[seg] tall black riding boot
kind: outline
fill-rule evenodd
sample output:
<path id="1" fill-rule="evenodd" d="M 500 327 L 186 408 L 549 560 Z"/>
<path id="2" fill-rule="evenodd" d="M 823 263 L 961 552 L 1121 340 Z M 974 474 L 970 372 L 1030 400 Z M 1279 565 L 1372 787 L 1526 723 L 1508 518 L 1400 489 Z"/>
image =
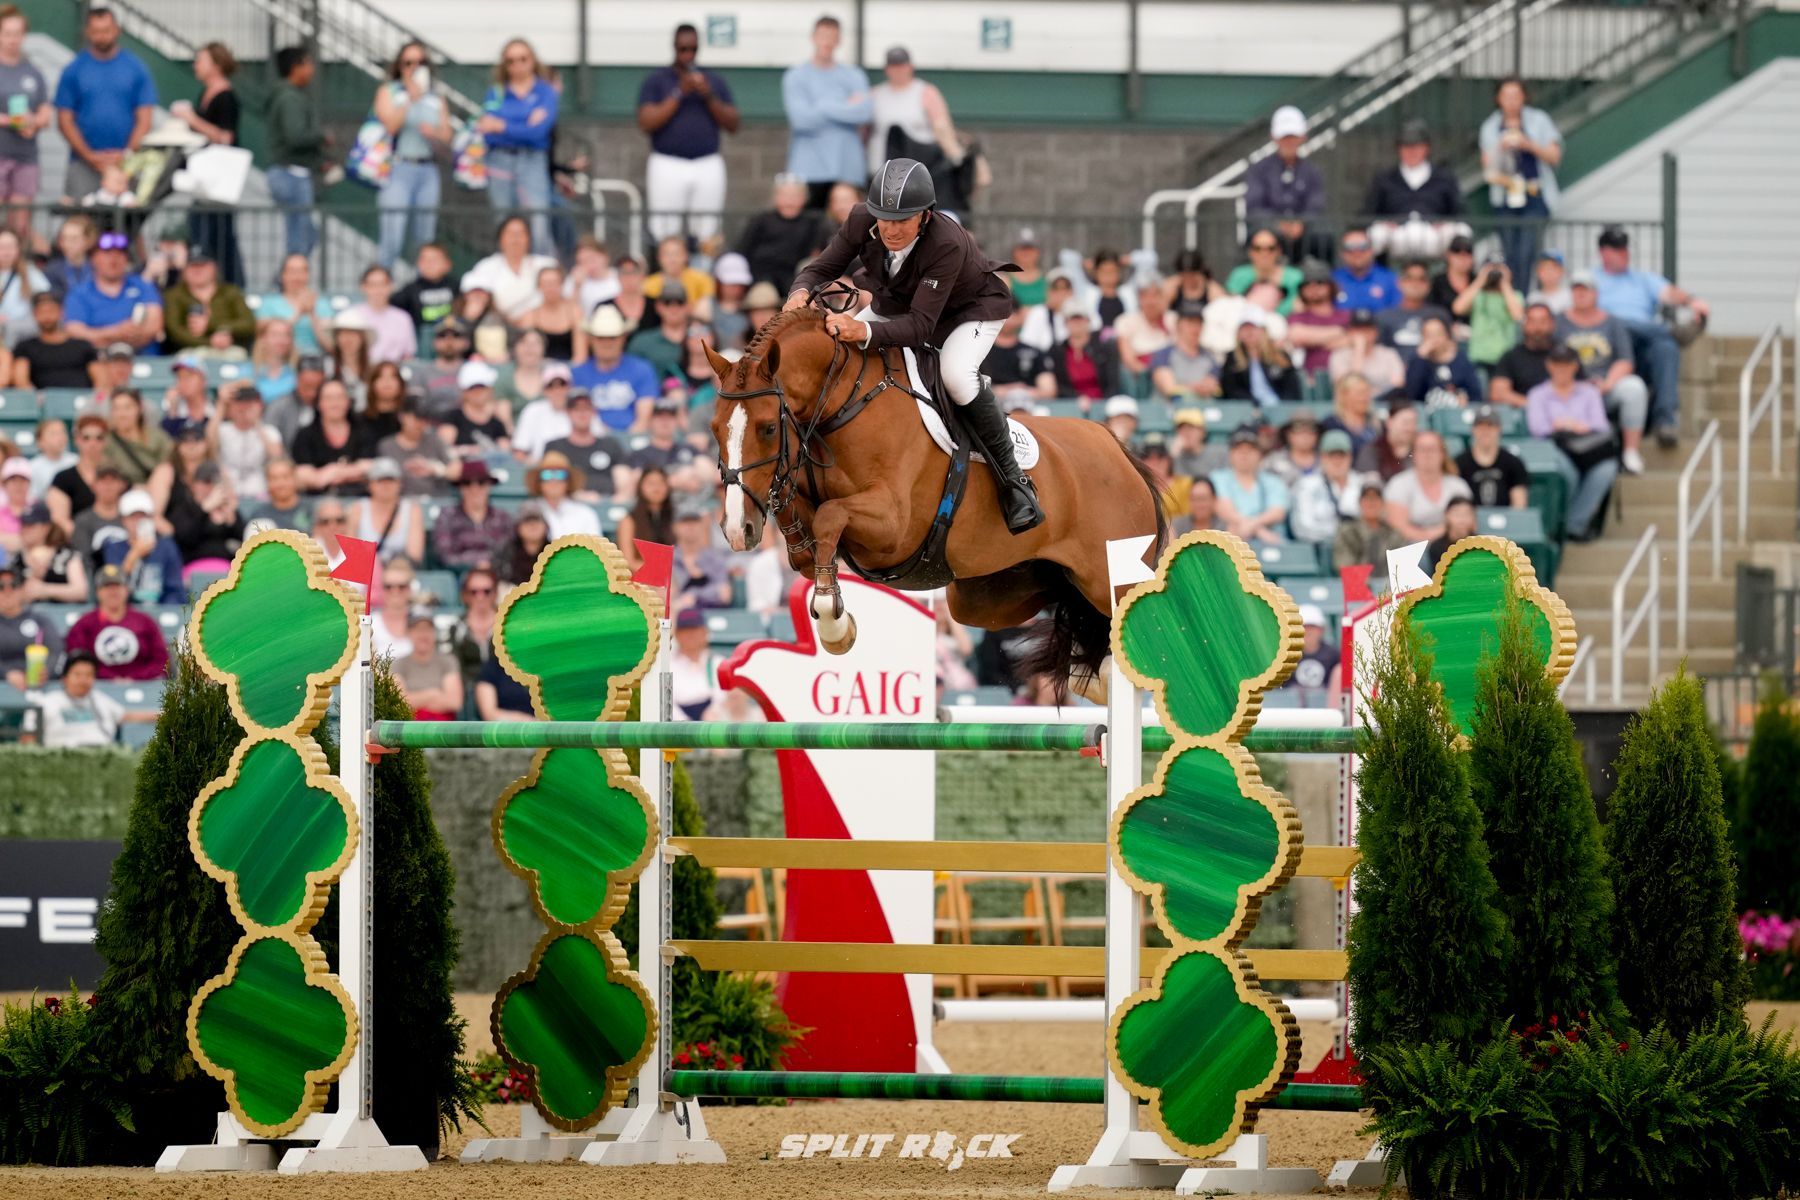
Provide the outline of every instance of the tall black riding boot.
<path id="1" fill-rule="evenodd" d="M 1002 513 L 1009 531 L 1016 536 L 1041 524 L 1045 519 L 1030 478 L 1018 467 L 1007 421 L 999 409 L 991 387 L 983 376 L 983 386 L 976 398 L 962 410 L 964 420 L 977 439 L 996 481 Z"/>

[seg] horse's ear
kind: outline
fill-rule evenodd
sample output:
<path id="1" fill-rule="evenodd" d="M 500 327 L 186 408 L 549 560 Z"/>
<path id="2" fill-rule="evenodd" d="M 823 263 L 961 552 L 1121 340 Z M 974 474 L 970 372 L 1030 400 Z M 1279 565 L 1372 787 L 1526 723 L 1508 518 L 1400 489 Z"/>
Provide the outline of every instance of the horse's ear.
<path id="1" fill-rule="evenodd" d="M 763 354 L 764 369 L 770 378 L 774 378 L 778 375 L 780 360 L 779 342 L 771 338 Z"/>
<path id="2" fill-rule="evenodd" d="M 710 365 L 718 379 L 722 383 L 733 366 L 731 362 L 715 351 L 711 344 L 703 342 L 703 349 Z"/>

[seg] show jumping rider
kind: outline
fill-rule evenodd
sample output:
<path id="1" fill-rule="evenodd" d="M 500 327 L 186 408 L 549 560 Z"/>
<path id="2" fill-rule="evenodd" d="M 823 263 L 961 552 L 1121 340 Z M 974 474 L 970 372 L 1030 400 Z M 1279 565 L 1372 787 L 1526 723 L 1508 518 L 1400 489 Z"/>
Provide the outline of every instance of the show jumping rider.
<path id="1" fill-rule="evenodd" d="M 1012 440 L 982 365 L 1012 307 L 1011 292 L 998 272 L 1018 268 L 985 257 L 972 236 L 954 220 L 935 212 L 936 194 L 928 169 L 914 159 L 889 159 L 878 173 L 865 206 L 852 211 L 829 244 L 797 278 L 783 311 L 806 306 L 814 289 L 840 277 L 855 262 L 861 262 L 873 303 L 856 314 L 828 313 L 827 329 L 837 340 L 872 350 L 894 345 L 918 349 L 932 342 L 939 347 L 940 372 L 946 393 L 960 407 L 994 473 L 1006 526 L 1017 536 L 1045 520 L 1032 484 L 1016 463 Z"/>

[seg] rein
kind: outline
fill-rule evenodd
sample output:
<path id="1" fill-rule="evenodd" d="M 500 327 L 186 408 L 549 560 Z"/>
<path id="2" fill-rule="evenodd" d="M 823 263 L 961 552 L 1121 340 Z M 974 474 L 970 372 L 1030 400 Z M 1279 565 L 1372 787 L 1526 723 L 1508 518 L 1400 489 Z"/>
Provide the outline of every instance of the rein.
<path id="1" fill-rule="evenodd" d="M 877 355 L 884 377 L 860 396 L 853 393 L 868 370 L 870 352 L 865 348 L 854 348 L 859 360 L 851 398 L 828 413 L 827 400 L 842 380 L 853 347 L 834 340 L 831 360 L 805 423 L 795 412 L 779 378 L 773 378 L 769 387 L 735 392 L 718 391 L 718 400 L 741 401 L 774 395 L 779 403 L 777 452 L 733 469 L 724 461 L 725 446 L 720 446 L 719 468 L 723 484 L 740 487 L 765 519 L 777 518 L 792 507 L 795 494 L 800 491 L 799 473 L 806 473 L 806 497 L 816 505 L 822 495 L 817 472 L 835 467 L 835 457 L 822 438 L 848 425 L 880 393 L 889 388 L 907 389 L 894 381 L 885 356 Z M 832 312 L 844 313 L 855 300 L 855 289 L 833 282 L 815 292 L 809 303 Z M 791 524 L 778 524 L 791 549 L 809 551 L 815 544 L 795 513 Z M 773 464 L 775 468 L 765 497 L 760 499 L 743 481 L 743 473 Z"/>

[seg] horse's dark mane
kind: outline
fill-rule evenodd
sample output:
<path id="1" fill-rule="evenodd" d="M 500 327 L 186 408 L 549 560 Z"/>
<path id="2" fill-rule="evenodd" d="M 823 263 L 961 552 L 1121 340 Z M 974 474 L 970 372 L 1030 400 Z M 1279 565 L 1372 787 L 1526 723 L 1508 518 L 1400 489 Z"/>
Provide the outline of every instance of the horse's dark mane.
<path id="1" fill-rule="evenodd" d="M 764 346 L 789 327 L 801 323 L 822 323 L 825 314 L 817 309 L 807 306 L 777 314 L 756 331 L 745 346 L 743 357 L 747 359 L 758 355 Z"/>

